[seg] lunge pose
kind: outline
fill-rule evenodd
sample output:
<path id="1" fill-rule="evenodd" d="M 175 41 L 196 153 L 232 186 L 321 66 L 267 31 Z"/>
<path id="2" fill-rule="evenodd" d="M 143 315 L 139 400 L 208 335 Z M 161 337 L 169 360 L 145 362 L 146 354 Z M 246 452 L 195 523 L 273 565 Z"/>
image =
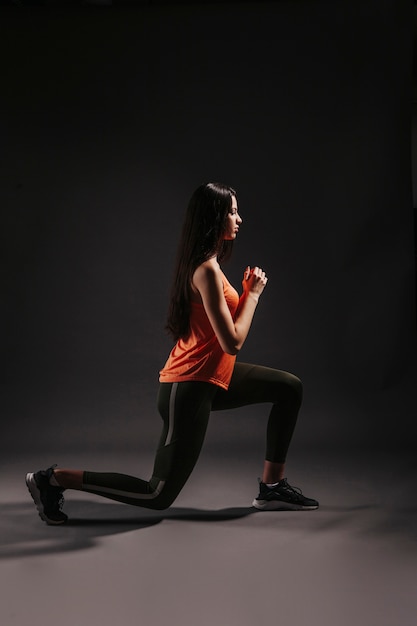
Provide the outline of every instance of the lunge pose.
<path id="1" fill-rule="evenodd" d="M 55 466 L 26 475 L 26 482 L 41 518 L 49 524 L 63 524 L 68 518 L 62 510 L 64 489 L 81 490 L 129 504 L 154 509 L 164 509 L 172 504 L 188 479 L 199 457 L 211 411 L 234 408 L 256 403 L 267 403 L 271 405 L 266 435 L 266 452 L 259 494 L 251 504 L 259 510 L 293 509 L 316 509 L 319 502 L 304 496 L 300 490 L 290 486 L 285 477 L 285 461 L 302 399 L 302 384 L 296 376 L 280 370 L 237 362 L 236 357 L 248 334 L 255 311 L 268 279 L 260 267 L 247 267 L 244 272 L 241 295 L 231 286 L 221 268 L 221 263 L 229 257 L 243 219 L 239 216 L 236 191 L 220 183 L 209 183 L 200 186 L 191 197 L 186 214 L 179 246 L 167 322 L 167 327 L 176 342 L 160 374 L 158 407 L 162 420 L 162 431 L 150 480 L 144 480 L 125 474 L 64 469 Z"/>

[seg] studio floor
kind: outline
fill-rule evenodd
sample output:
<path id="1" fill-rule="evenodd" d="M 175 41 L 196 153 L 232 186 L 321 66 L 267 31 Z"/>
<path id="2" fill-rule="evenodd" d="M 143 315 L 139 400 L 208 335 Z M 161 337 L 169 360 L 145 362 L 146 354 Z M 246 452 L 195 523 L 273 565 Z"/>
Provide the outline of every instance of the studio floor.
<path id="1" fill-rule="evenodd" d="M 4 626 L 39 626 L 51 623 L 66 626 L 160 626 L 167 623 L 177 626 L 264 626 L 275 624 L 290 626 L 415 626 L 417 606 L 417 533 L 413 459 L 404 454 L 388 464 L 385 455 L 360 451 L 309 452 L 310 456 L 298 449 L 292 458 L 288 480 L 302 488 L 305 494 L 320 500 L 320 509 L 310 512 L 256 512 L 250 505 L 257 491 L 257 478 L 251 458 L 247 464 L 243 459 L 209 447 L 205 450 L 192 477 L 170 510 L 159 512 L 138 509 L 74 491 L 66 493 L 65 510 L 71 520 L 63 527 L 49 527 L 40 520 L 24 484 L 25 472 L 39 469 L 40 459 L 34 456 L 2 458 L 0 499 L 1 507 L 1 588 L 0 621 Z M 93 460 L 87 453 L 61 454 L 59 458 L 45 461 L 88 469 L 124 471 L 143 475 L 153 462 L 150 456 L 111 452 L 97 454 Z"/>

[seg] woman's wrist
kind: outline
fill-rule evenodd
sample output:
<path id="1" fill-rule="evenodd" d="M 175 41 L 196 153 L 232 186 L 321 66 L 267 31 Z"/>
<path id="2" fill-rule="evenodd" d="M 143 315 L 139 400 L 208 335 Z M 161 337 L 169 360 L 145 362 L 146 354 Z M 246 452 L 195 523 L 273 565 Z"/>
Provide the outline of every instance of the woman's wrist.
<path id="1" fill-rule="evenodd" d="M 251 298 L 253 300 L 257 303 L 259 302 L 259 294 L 252 292 L 248 291 L 250 292 L 246 292 L 246 296 L 247 298 Z"/>

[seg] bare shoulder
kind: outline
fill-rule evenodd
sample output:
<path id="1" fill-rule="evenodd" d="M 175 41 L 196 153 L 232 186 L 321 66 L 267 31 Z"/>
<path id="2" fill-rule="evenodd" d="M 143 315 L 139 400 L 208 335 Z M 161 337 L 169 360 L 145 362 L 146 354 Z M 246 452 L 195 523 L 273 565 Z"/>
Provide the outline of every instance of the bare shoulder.
<path id="1" fill-rule="evenodd" d="M 214 259 L 209 259 L 196 268 L 192 281 L 195 288 L 199 291 L 206 288 L 211 288 L 222 285 L 222 273 L 218 262 Z"/>
<path id="2" fill-rule="evenodd" d="M 199 282 L 214 281 L 220 277 L 221 277 L 221 272 L 220 267 L 216 260 L 212 259 L 209 259 L 197 267 L 194 273 L 193 278 L 194 281 Z"/>

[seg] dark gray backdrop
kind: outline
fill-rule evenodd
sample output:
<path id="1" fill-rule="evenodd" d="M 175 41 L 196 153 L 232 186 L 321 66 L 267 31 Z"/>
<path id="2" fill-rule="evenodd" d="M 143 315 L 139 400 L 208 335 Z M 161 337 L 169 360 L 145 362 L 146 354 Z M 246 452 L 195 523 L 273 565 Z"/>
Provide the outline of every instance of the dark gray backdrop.
<path id="1" fill-rule="evenodd" d="M 152 6 L 130 9 L 2 10 L 0 30 L 1 47 L 2 175 L 1 196 L 4 263 L 4 311 L 3 444 L 7 451 L 37 449 L 148 445 L 156 437 L 159 426 L 154 403 L 160 369 L 172 344 L 163 331 L 174 254 L 184 208 L 194 187 L 207 180 L 221 180 L 236 187 L 244 224 L 227 272 L 238 288 L 245 265 L 259 264 L 268 271 L 269 283 L 241 358 L 289 370 L 303 378 L 305 386 L 304 417 L 297 434 L 299 444 L 409 444 L 415 412 L 415 309 L 410 158 L 411 49 L 411 2 L 394 0 L 306 1 L 203 5 Z M 253 433 L 255 410 L 242 410 L 238 433 L 249 440 Z M 222 421 L 216 418 L 211 437 L 223 438 Z"/>

